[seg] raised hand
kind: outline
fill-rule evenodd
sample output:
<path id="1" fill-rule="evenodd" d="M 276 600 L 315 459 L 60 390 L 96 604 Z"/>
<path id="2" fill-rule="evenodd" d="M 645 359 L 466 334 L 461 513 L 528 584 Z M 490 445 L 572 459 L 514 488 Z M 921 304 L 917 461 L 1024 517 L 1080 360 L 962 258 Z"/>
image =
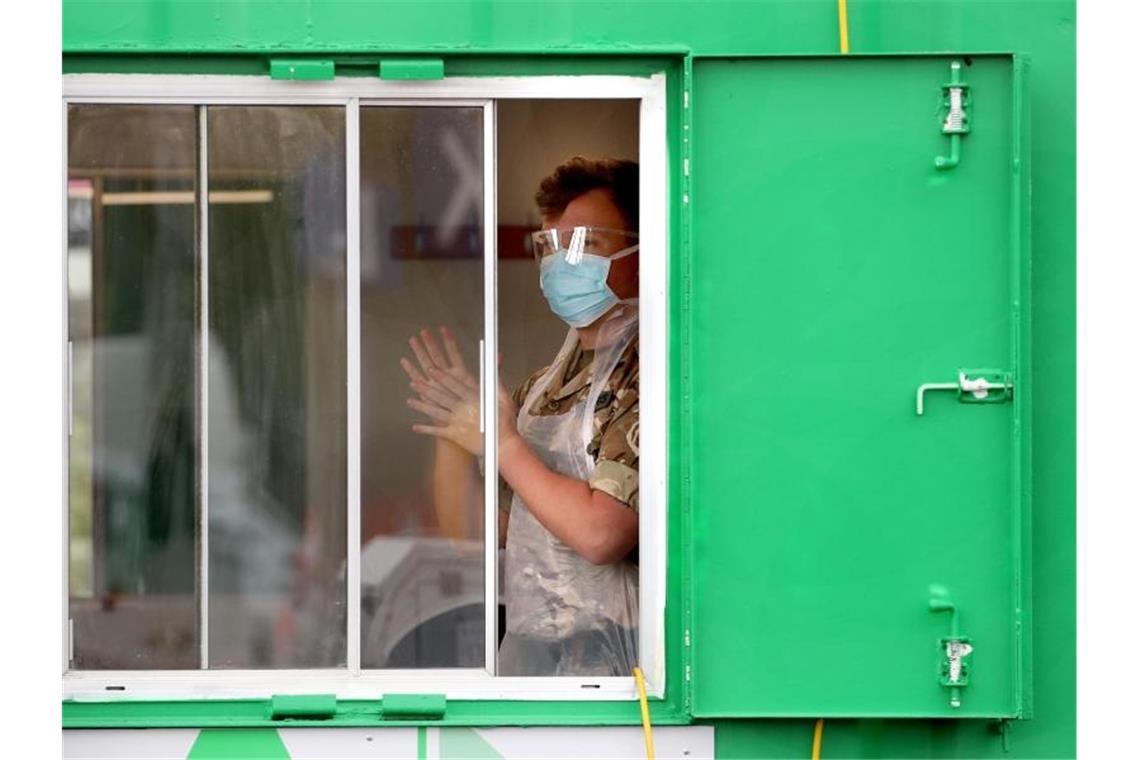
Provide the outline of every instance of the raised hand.
<path id="1" fill-rule="evenodd" d="M 481 456 L 483 452 L 482 434 L 479 429 L 479 383 L 466 367 L 453 334 L 448 328 L 442 326 L 439 330 L 442 347 L 430 330 L 424 329 L 416 336 L 410 337 L 409 343 L 419 367 L 407 358 L 401 358 L 401 365 L 410 379 L 410 387 L 419 397 L 407 399 L 407 406 L 429 417 L 433 424 L 416 424 L 412 426 L 413 431 L 450 441 L 476 456 Z M 500 437 L 515 434 L 515 418 L 517 414 L 513 401 L 500 382 L 499 387 L 499 415 L 498 424 Z"/>
<path id="2" fill-rule="evenodd" d="M 407 399 L 407 406 L 429 417 L 433 424 L 416 424 L 412 426 L 413 431 L 451 441 L 477 457 L 483 454 L 482 434 L 479 429 L 479 413 L 480 403 L 478 382 L 468 370 L 452 333 L 444 326 L 439 331 L 443 349 L 430 330 L 425 329 L 408 341 L 419 367 L 406 358 L 401 358 L 401 365 L 410 378 L 410 387 L 419 397 Z"/>

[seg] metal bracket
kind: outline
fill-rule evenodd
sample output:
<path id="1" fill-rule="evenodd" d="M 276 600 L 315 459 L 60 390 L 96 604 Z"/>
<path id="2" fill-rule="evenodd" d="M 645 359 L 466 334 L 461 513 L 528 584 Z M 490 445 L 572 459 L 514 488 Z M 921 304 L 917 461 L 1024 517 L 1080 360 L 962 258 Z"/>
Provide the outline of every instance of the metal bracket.
<path id="1" fill-rule="evenodd" d="M 304 81 L 333 80 L 335 76 L 335 62 L 327 60 L 290 59 L 271 59 L 270 64 L 270 75 L 273 80 L 293 80 Z"/>
<path id="2" fill-rule="evenodd" d="M 380 698 L 381 714 L 381 719 L 386 721 L 409 720 L 429 721 L 434 720 L 442 720 L 446 714 L 447 700 L 445 694 L 400 694 L 386 693 Z"/>
<path id="3" fill-rule="evenodd" d="M 947 637 L 939 640 L 945 655 L 942 672 L 942 685 L 952 687 L 961 687 L 969 684 L 969 672 L 965 659 L 974 650 L 968 638 L 964 637 L 953 638 Z"/>
<path id="4" fill-rule="evenodd" d="M 944 382 L 926 383 L 919 386 L 916 393 L 916 412 L 920 417 L 924 412 L 924 396 L 927 391 L 952 390 L 957 392 L 959 401 L 963 403 L 998 403 L 1012 400 L 1013 384 L 1012 374 L 1003 370 L 986 369 L 968 370 L 959 370 L 957 383 Z"/>
<path id="5" fill-rule="evenodd" d="M 1010 749 L 1010 743 L 1009 736 L 1012 725 L 1012 721 L 1007 718 L 1002 718 L 994 721 L 991 728 L 992 732 L 1000 736 L 1001 745 L 1003 753 L 1008 753 Z"/>
<path id="6" fill-rule="evenodd" d="M 951 72 L 950 81 L 943 85 L 943 107 L 944 115 L 941 122 L 941 132 L 949 137 L 950 145 L 950 156 L 937 156 L 934 161 L 935 167 L 940 170 L 951 169 L 957 166 L 960 161 L 960 142 L 962 137 L 970 132 L 969 110 L 970 104 L 969 85 L 960 80 L 962 64 L 959 60 L 950 63 Z"/>
<path id="7" fill-rule="evenodd" d="M 442 58 L 409 57 L 411 58 L 382 58 L 379 62 L 378 74 L 381 79 L 394 80 L 442 80 L 445 76 L 445 64 Z"/>
<path id="8" fill-rule="evenodd" d="M 950 689 L 949 705 L 957 710 L 961 705 L 961 689 L 969 685 L 969 667 L 965 658 L 972 653 L 973 647 L 969 638 L 960 634 L 959 612 L 954 602 L 950 600 L 945 589 L 941 587 L 932 587 L 929 608 L 932 613 L 950 612 L 950 636 L 939 638 L 939 681 L 941 685 Z"/>
<path id="9" fill-rule="evenodd" d="M 337 699 L 335 694 L 274 694 L 271 698 L 269 708 L 269 718 L 274 721 L 293 719 L 326 720 L 335 717 L 337 710 Z"/>

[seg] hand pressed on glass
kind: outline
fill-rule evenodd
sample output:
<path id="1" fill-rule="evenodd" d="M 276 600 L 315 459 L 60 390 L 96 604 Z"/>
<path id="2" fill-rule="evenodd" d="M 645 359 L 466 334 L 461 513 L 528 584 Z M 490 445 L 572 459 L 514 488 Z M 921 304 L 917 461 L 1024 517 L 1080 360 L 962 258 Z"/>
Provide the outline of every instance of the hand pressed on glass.
<path id="1" fill-rule="evenodd" d="M 401 365 L 411 380 L 410 387 L 420 398 L 408 399 L 407 405 L 429 417 L 436 424 L 416 424 L 412 426 L 413 431 L 451 441 L 477 457 L 483 454 L 482 434 L 479 428 L 479 383 L 467 368 L 453 334 L 447 327 L 440 327 L 440 335 L 443 345 L 443 350 L 430 330 L 425 329 L 408 341 L 419 364 L 419 369 L 407 358 L 401 359 Z M 499 404 L 499 434 L 502 439 L 515 433 L 515 418 L 517 414 L 513 401 L 500 382 L 498 390 Z"/>

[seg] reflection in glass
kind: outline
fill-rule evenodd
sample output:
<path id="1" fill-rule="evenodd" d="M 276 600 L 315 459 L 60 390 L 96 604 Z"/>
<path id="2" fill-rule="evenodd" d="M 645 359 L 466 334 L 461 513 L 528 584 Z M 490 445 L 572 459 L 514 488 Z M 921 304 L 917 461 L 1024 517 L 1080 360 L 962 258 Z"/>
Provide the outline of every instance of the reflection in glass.
<path id="1" fill-rule="evenodd" d="M 170 669 L 198 667 L 195 544 L 196 471 L 194 315 L 196 310 L 194 178 L 196 133 L 195 109 L 190 106 L 114 106 L 74 105 L 68 111 L 68 299 L 72 373 L 72 433 L 69 440 L 69 606 L 73 635 L 73 667 L 80 669 Z"/>
<path id="2" fill-rule="evenodd" d="M 449 327 L 469 370 L 478 373 L 477 344 L 483 333 L 483 192 L 482 109 L 469 107 L 366 107 L 361 109 L 361 370 L 362 374 L 361 531 L 361 652 L 363 668 L 483 667 L 484 659 L 483 481 L 475 458 L 456 448 L 442 452 L 458 461 L 462 477 L 433 483 L 433 465 L 440 452 L 434 439 L 413 433 L 410 425 L 423 421 L 404 402 L 412 393 L 399 359 L 413 357 L 407 340 L 423 328 Z"/>
<path id="3" fill-rule="evenodd" d="M 344 666 L 346 523 L 346 233 L 344 109 L 336 107 L 225 107 L 208 107 L 209 225 L 209 666 L 219 668 L 310 668 Z"/>

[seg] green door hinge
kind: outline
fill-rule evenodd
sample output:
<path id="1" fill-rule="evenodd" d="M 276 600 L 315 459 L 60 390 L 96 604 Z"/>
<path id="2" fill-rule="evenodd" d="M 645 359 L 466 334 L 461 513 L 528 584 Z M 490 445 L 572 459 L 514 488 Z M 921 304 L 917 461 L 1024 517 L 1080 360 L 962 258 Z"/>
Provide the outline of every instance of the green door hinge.
<path id="1" fill-rule="evenodd" d="M 381 59 L 379 63 L 379 75 L 380 79 L 397 80 L 439 80 L 444 78 L 444 60 L 439 58 L 394 58 L 390 59 Z"/>
<path id="2" fill-rule="evenodd" d="M 270 63 L 270 75 L 273 80 L 301 80 L 305 81 L 326 80 L 333 80 L 335 76 L 335 63 L 330 60 L 290 60 L 272 59 Z"/>
<path id="3" fill-rule="evenodd" d="M 337 699 L 335 694 L 311 694 L 307 695 L 273 695 L 270 700 L 269 711 L 270 720 L 299 719 L 329 719 L 335 717 L 337 706 Z"/>
<path id="4" fill-rule="evenodd" d="M 380 717 L 384 720 L 439 720 L 443 718 L 446 711 L 446 696 L 442 694 L 386 694 L 381 698 L 380 711 Z"/>

